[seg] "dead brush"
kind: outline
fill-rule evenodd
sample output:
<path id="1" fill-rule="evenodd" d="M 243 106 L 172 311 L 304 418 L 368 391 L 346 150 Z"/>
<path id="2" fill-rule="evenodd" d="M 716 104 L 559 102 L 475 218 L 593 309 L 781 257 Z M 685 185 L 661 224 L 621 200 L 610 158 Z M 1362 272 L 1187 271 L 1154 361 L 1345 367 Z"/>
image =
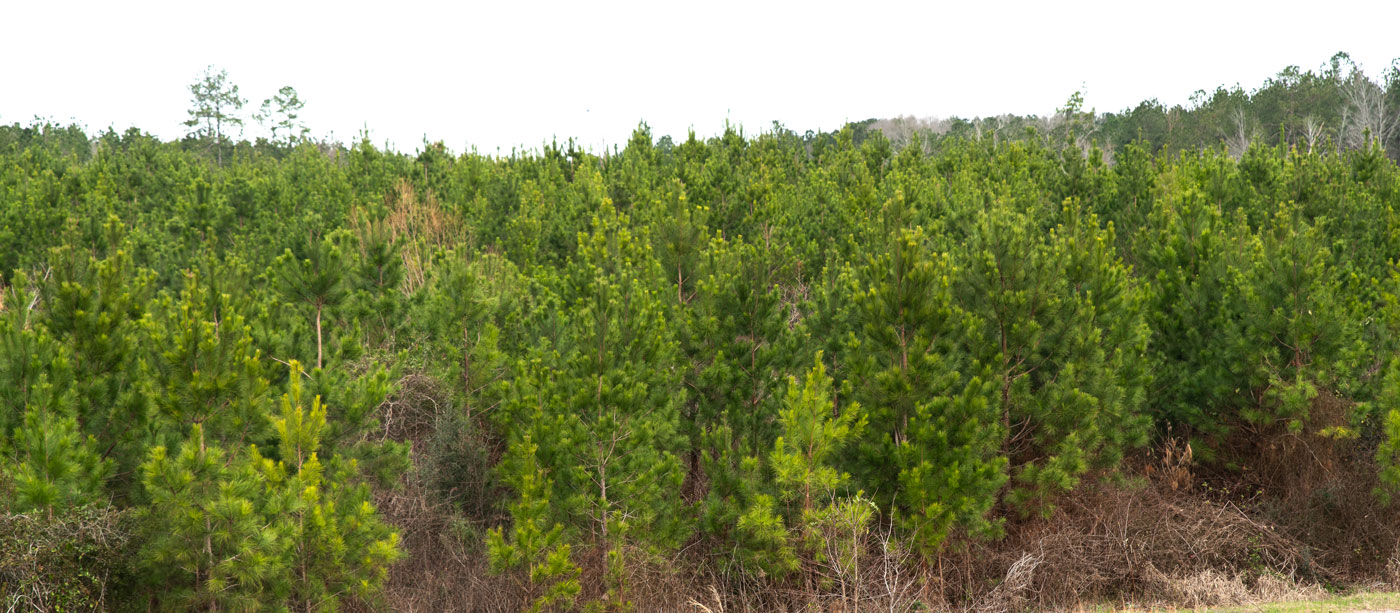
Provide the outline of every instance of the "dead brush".
<path id="1" fill-rule="evenodd" d="M 1383 576 L 1400 539 L 1400 506 L 1383 506 L 1372 493 L 1378 482 L 1374 441 L 1356 431 L 1351 414 L 1356 406 L 1324 390 L 1312 402 L 1306 422 L 1293 431 L 1278 423 L 1268 427 L 1236 427 L 1232 436 L 1220 443 L 1224 453 L 1237 460 L 1239 471 L 1202 470 L 1198 476 L 1218 492 L 1217 499 L 1237 501 L 1248 508 L 1249 514 L 1300 543 L 1304 553 L 1302 571 L 1340 583 L 1372 582 Z"/>
<path id="2" fill-rule="evenodd" d="M 950 601 L 968 610 L 987 611 L 1070 609 L 1089 603 L 1130 602 L 1142 604 L 1204 606 L 1250 602 L 1259 595 L 1260 577 L 1270 576 L 1303 590 L 1312 582 L 1298 571 L 1307 564 L 1306 546 L 1268 525 L 1257 522 L 1233 504 L 1213 502 L 1151 487 L 1134 489 L 1104 484 L 1084 487 L 1061 503 L 1059 511 L 1050 519 L 1016 525 L 1002 542 L 971 544 L 953 565 L 962 567 L 963 576 L 949 585 Z M 1277 583 L 1269 583 L 1269 594 L 1277 596 Z"/>
<path id="3" fill-rule="evenodd" d="M 577 598 L 578 609 L 582 610 L 590 603 L 602 603 L 610 597 L 620 597 L 633 605 L 635 612 L 695 610 L 691 604 L 695 595 L 704 594 L 708 586 L 716 585 L 715 577 L 697 559 L 686 556 L 690 550 L 686 548 L 672 556 L 662 556 L 648 551 L 643 547 L 627 544 L 621 545 L 625 563 L 620 587 L 614 578 L 610 581 L 604 560 L 608 545 L 596 543 L 591 545 L 574 548 L 574 560 L 580 568 L 580 582 L 582 589 Z M 723 601 L 719 601 L 717 606 L 724 607 Z M 607 592 L 620 589 L 611 595 Z"/>
<path id="4" fill-rule="evenodd" d="M 121 607 L 125 588 L 137 578 L 134 560 L 140 537 L 133 513 L 112 507 L 89 506 L 64 510 L 56 516 L 46 512 L 14 513 L 0 508 L 0 608 L 6 611 L 58 611 L 81 610 L 101 611 Z"/>
<path id="5" fill-rule="evenodd" d="M 375 605 L 363 604 L 362 610 L 382 610 L 379 606 L 396 611 L 485 611 L 513 612 L 520 610 L 519 604 L 507 598 L 511 586 L 501 577 L 488 572 L 485 555 L 480 551 L 480 539 L 471 531 L 464 528 L 447 505 L 437 501 L 431 492 L 418 480 L 406 475 L 397 489 L 376 494 L 376 504 L 384 518 L 399 531 L 404 557 L 391 568 L 382 603 Z"/>
<path id="6" fill-rule="evenodd" d="M 1194 453 L 1189 441 L 1171 436 L 1170 429 L 1162 445 L 1152 453 L 1156 461 L 1147 461 L 1143 469 L 1146 476 L 1161 486 L 1173 491 L 1188 492 L 1192 489 L 1194 482 L 1192 467 L 1194 460 Z"/>
<path id="7" fill-rule="evenodd" d="M 411 467 L 393 487 L 375 491 L 375 504 L 384 519 L 398 530 L 404 555 L 391 569 L 381 602 L 357 603 L 351 610 L 517 612 L 523 607 L 513 596 L 514 586 L 503 576 L 490 574 L 482 544 L 484 536 L 481 528 L 462 514 L 463 508 L 439 490 L 436 472 L 442 468 L 426 455 L 434 450 L 430 443 L 449 420 L 453 408 L 449 395 L 438 380 L 422 373 L 411 373 L 399 379 L 392 394 L 380 405 L 378 439 L 410 442 Z"/>
<path id="8" fill-rule="evenodd" d="M 435 426 L 446 406 L 447 393 L 441 389 L 442 385 L 436 378 L 422 373 L 411 373 L 400 378 L 391 393 L 380 406 L 380 421 L 382 437 L 397 441 L 408 441 L 420 448 L 427 437 L 431 435 Z"/>
<path id="9" fill-rule="evenodd" d="M 400 179 L 385 197 L 385 214 L 377 220 L 361 207 L 351 210 L 350 228 L 360 240 L 360 244 L 369 244 L 368 238 L 386 238 L 398 246 L 404 267 L 404 279 L 399 290 L 410 296 L 426 283 L 432 258 L 436 252 L 450 249 L 468 241 L 466 227 L 458 216 L 444 208 L 430 190 L 420 199 L 411 181 Z"/>
<path id="10" fill-rule="evenodd" d="M 929 589 L 934 585 L 919 557 L 903 543 L 893 529 L 886 526 L 865 531 L 854 543 L 845 541 L 846 561 L 836 565 L 831 562 L 810 566 L 780 579 L 747 572 L 742 569 L 717 563 L 717 551 L 704 552 L 705 541 L 695 543 L 697 551 L 683 563 L 693 566 L 695 579 L 685 582 L 688 610 L 709 613 L 791 612 L 796 613 L 906 613 L 927 610 L 946 610 L 939 595 Z M 648 600 L 638 599 L 640 610 L 670 610 L 653 606 Z"/>

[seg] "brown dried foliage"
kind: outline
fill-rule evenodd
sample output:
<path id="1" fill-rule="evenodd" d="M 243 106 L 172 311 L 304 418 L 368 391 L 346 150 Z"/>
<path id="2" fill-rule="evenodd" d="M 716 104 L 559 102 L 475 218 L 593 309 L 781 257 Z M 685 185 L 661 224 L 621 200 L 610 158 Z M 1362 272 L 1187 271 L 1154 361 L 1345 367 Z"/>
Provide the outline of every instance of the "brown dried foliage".
<path id="1" fill-rule="evenodd" d="M 374 219 L 363 209 L 354 209 L 351 214 L 350 227 L 363 242 L 368 236 L 383 236 L 399 245 L 405 272 L 402 290 L 406 295 L 417 291 L 427 281 L 427 271 L 435 252 L 453 248 L 467 241 L 466 228 L 459 216 L 443 207 L 431 190 L 420 198 L 411 181 L 400 179 L 393 190 L 385 196 L 386 213 L 382 219 Z"/>
<path id="2" fill-rule="evenodd" d="M 123 585 L 132 579 L 132 561 L 135 547 L 134 532 L 130 514 L 111 507 L 83 507 L 52 515 L 38 512 L 23 514 L 0 513 L 0 603 L 9 611 L 106 611 L 118 604 Z"/>
<path id="3" fill-rule="evenodd" d="M 433 488 L 432 463 L 424 455 L 430 440 L 453 408 L 446 393 L 433 377 L 414 372 L 399 379 L 393 394 L 380 406 L 381 437 L 411 443 L 412 468 L 391 490 L 375 492 L 376 506 L 383 517 L 399 531 L 405 556 L 391 568 L 383 602 L 393 611 L 518 611 L 522 608 L 510 598 L 512 586 L 504 578 L 489 574 L 482 544 L 483 534 L 478 527 L 463 518 L 460 510 Z"/>

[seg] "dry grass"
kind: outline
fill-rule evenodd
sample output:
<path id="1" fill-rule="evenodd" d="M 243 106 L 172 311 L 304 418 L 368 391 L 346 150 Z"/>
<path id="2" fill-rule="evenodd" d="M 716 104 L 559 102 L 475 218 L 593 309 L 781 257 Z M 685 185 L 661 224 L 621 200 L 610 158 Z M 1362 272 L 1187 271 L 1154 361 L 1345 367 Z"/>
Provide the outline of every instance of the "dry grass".
<path id="1" fill-rule="evenodd" d="M 995 595 L 1014 582 L 1014 588 L 997 600 L 1043 608 L 1069 608 L 1086 601 L 1129 601 L 1208 606 L 1240 603 L 1267 596 L 1254 593 L 1263 586 L 1275 597 L 1277 584 L 1259 578 L 1272 577 L 1292 585 L 1308 584 L 1314 571 L 1306 559 L 1305 546 L 1268 525 L 1256 522 L 1235 505 L 1179 495 L 1164 495 L 1152 487 L 1136 491 L 1102 485 L 1077 494 L 1053 520 L 1022 526 L 1004 542 L 973 548 L 963 563 L 976 567 L 971 580 L 955 590 L 955 600 L 973 601 L 978 585 L 996 581 Z M 1052 562 L 1024 570 L 1031 577 L 1018 577 L 1012 572 L 1027 555 Z M 980 610 L 1012 610 L 1019 607 L 1007 606 Z"/>
<path id="2" fill-rule="evenodd" d="M 386 214 L 380 219 L 373 219 L 367 211 L 358 208 L 351 211 L 350 228 L 361 240 L 361 244 L 368 243 L 365 239 L 371 237 L 388 239 L 398 245 L 405 270 L 403 285 L 400 289 L 407 295 L 416 292 L 426 281 L 432 258 L 436 252 L 453 248 L 467 240 L 467 231 L 459 216 L 444 208 L 431 191 L 419 197 L 412 183 L 406 179 L 400 179 L 385 199 Z"/>

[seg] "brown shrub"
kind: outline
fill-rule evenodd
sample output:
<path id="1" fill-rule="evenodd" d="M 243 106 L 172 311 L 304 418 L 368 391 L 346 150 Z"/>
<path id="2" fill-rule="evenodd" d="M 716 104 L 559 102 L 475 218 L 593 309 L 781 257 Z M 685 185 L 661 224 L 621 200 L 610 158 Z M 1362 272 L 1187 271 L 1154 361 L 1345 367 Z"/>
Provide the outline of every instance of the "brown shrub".
<path id="1" fill-rule="evenodd" d="M 83 507 L 50 516 L 44 513 L 0 514 L 0 604 L 8 611 L 107 611 L 121 601 L 123 589 L 133 577 L 131 563 L 135 547 L 130 514 L 111 507 Z"/>
<path id="2" fill-rule="evenodd" d="M 450 249 L 469 240 L 467 230 L 459 216 L 443 207 L 431 190 L 420 198 L 411 182 L 401 178 L 395 185 L 394 189 L 385 195 L 385 214 L 376 220 L 366 209 L 356 208 L 351 211 L 349 227 L 364 244 L 386 239 L 395 242 L 399 247 L 405 275 L 400 290 L 407 295 L 416 292 L 427 281 L 427 272 L 435 252 Z"/>
<path id="3" fill-rule="evenodd" d="M 1072 608 L 1088 603 L 1119 602 L 1181 606 L 1212 606 L 1244 603 L 1315 591 L 1315 573 L 1326 572 L 1307 560 L 1307 546 L 1272 526 L 1255 521 L 1236 505 L 1173 493 L 1164 494 L 1154 486 L 1133 488 L 1104 484 L 1085 487 L 1064 501 L 1054 518 L 1017 525 L 1003 542 L 972 544 L 952 564 L 966 568 L 961 584 L 949 584 L 950 601 L 977 611 Z"/>

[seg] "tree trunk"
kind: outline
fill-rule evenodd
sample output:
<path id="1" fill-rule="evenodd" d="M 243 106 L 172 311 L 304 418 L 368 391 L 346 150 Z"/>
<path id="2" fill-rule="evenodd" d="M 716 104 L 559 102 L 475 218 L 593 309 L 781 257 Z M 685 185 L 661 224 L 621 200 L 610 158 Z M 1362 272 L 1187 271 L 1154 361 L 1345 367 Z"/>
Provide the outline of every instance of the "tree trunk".
<path id="1" fill-rule="evenodd" d="M 316 316 L 315 320 L 317 339 L 317 368 L 320 369 L 323 367 L 323 355 L 322 332 L 322 313 L 323 305 L 318 302 L 316 306 Z"/>

